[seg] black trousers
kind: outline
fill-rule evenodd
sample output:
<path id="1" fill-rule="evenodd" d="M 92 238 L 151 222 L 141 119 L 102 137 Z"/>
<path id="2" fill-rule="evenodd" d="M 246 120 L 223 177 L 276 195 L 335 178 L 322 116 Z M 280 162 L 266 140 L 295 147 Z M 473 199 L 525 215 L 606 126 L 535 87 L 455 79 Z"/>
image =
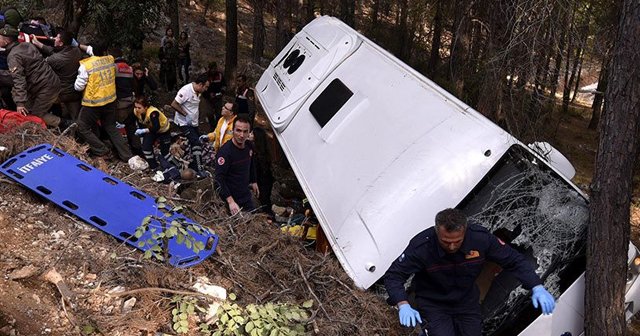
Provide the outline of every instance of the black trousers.
<path id="1" fill-rule="evenodd" d="M 482 317 L 479 303 L 471 301 L 472 302 L 463 303 L 455 305 L 446 305 L 422 302 L 418 303 L 418 310 L 424 323 L 422 327 L 426 327 L 429 336 L 481 336 L 482 324 Z"/>
<path id="2" fill-rule="evenodd" d="M 116 117 L 115 113 L 116 103 L 113 102 L 103 106 L 93 107 L 83 106 L 78 117 L 78 133 L 89 145 L 92 152 L 97 155 L 106 155 L 110 150 L 96 135 L 93 131 L 93 129 L 99 120 L 103 129 L 104 129 L 121 159 L 126 162 L 132 157 L 129 147 L 122 136 L 116 128 Z"/>
<path id="3" fill-rule="evenodd" d="M 143 156 L 143 153 L 139 137 L 135 135 L 135 133 L 137 126 L 136 118 L 133 112 L 134 104 L 133 96 L 117 100 L 116 115 L 116 121 L 124 125 L 128 144 L 133 155 Z"/>
<path id="4" fill-rule="evenodd" d="M 171 138 L 169 132 L 161 133 L 157 133 L 149 132 L 144 135 L 142 142 L 142 152 L 146 161 L 151 169 L 155 169 L 158 167 L 158 163 L 155 157 L 153 148 L 156 140 L 158 140 L 159 144 L 160 152 L 164 159 L 170 162 L 174 161 L 172 156 L 170 153 Z"/>

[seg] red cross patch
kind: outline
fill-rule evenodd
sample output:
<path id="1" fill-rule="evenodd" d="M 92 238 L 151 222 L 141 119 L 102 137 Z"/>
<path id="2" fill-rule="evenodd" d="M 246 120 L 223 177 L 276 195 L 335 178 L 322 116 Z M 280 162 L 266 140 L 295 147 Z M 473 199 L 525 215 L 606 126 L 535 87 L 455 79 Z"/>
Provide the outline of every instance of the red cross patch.
<path id="1" fill-rule="evenodd" d="M 219 157 L 217 161 L 218 165 L 222 166 L 223 164 L 224 166 L 225 161 L 224 157 Z"/>

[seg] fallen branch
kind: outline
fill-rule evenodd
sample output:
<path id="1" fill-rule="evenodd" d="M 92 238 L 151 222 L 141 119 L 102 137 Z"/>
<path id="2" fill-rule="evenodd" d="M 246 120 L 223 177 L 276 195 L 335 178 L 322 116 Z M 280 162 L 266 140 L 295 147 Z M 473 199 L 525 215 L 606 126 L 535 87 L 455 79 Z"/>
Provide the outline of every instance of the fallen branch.
<path id="1" fill-rule="evenodd" d="M 57 137 L 55 142 L 53 144 L 51 150 L 52 148 L 52 150 L 56 148 L 59 141 L 62 137 L 68 134 L 71 130 L 76 128 L 77 127 L 77 123 L 74 122 L 74 123 L 69 126 Z"/>
<path id="2" fill-rule="evenodd" d="M 317 296 L 311 287 L 308 281 L 305 276 L 304 272 L 300 264 L 296 259 L 296 264 L 303 279 L 308 289 L 311 294 L 316 300 L 317 301 L 319 306 L 322 310 L 327 318 L 331 319 L 330 315 L 328 313 L 325 309 L 322 303 Z"/>
<path id="3" fill-rule="evenodd" d="M 113 297 L 117 297 L 130 295 L 143 292 L 158 291 L 163 292 L 180 295 L 198 296 L 205 297 L 209 298 L 215 301 L 221 301 L 221 299 L 217 297 L 202 293 L 198 292 L 178 290 L 171 289 L 158 287 L 149 287 L 145 288 L 141 288 L 127 291 L 112 293 L 107 293 L 102 295 Z"/>
<path id="4" fill-rule="evenodd" d="M 277 285 L 283 290 L 287 289 L 286 288 L 272 273 L 263 266 L 260 262 L 256 262 L 257 267 L 250 263 L 249 265 L 254 268 L 258 269 L 258 268 L 268 275 L 276 285 Z"/>

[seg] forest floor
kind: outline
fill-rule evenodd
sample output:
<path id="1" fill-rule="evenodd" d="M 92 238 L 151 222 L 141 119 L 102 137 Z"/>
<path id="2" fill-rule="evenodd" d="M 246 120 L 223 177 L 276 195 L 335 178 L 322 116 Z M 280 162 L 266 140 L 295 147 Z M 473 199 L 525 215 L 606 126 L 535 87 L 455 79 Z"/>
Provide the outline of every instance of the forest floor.
<path id="1" fill-rule="evenodd" d="M 186 269 L 176 269 L 142 258 L 142 254 L 83 222 L 24 188 L 0 175 L 0 271 L 4 276 L 0 278 L 0 335 L 102 335 L 115 336 L 176 334 L 172 330 L 175 301 L 195 291 L 193 285 L 207 277 L 208 283 L 223 287 L 235 295 L 237 304 L 286 302 L 296 305 L 310 317 L 306 329 L 314 335 L 408 335 L 412 332 L 398 326 L 396 313 L 374 292 L 356 290 L 334 256 L 318 253 L 306 242 L 282 233 L 262 215 L 252 215 L 236 218 L 227 217 L 223 206 L 211 192 L 211 181 L 207 179 L 193 183 L 178 191 L 167 185 L 154 183 L 148 174 L 131 171 L 126 164 L 89 157 L 85 146 L 79 146 L 69 138 L 35 128 L 20 128 L 11 133 L 0 134 L 0 145 L 7 148 L 0 152 L 0 162 L 36 144 L 55 143 L 63 150 L 155 197 L 165 197 L 172 206 L 186 205 L 185 214 L 211 228 L 220 236 L 220 250 L 202 264 Z M 575 108 L 571 114 L 558 119 L 546 140 L 553 144 L 575 165 L 577 174 L 573 181 L 586 191 L 592 177 L 598 134 L 587 128 L 589 115 L 585 108 Z M 195 50 L 207 50 L 194 56 L 194 69 L 203 69 L 209 61 L 223 62 L 224 50 L 215 46 L 224 45 L 224 15 L 215 7 L 205 22 L 201 22 L 201 8 L 184 7 L 181 18 L 189 25 Z M 240 45 L 249 46 L 251 16 L 246 6 L 240 1 Z M 640 207 L 634 205 L 632 212 L 632 240 L 640 247 Z M 629 327 L 630 335 L 640 335 L 640 322 L 635 317 Z M 196 322 L 195 314 L 187 319 L 191 335 L 195 335 Z M 240 48 L 241 60 L 247 59 L 248 47 Z M 194 294 L 205 307 L 213 302 Z M 302 303 L 313 299 L 314 305 L 307 308 Z M 284 200 L 283 205 L 292 205 L 297 202 Z M 160 99 L 170 99 L 166 92 Z"/>

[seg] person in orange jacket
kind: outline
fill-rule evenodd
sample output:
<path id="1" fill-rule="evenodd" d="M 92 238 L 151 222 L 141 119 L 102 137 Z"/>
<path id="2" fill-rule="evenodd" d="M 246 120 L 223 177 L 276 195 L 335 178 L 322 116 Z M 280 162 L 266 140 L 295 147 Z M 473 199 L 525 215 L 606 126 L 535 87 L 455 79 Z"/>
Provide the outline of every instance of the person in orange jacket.
<path id="1" fill-rule="evenodd" d="M 217 125 L 214 131 L 206 135 L 202 135 L 199 139 L 203 142 L 212 142 L 215 151 L 217 152 L 219 148 L 233 137 L 233 133 L 232 126 L 234 121 L 237 116 L 237 104 L 231 101 L 227 101 L 227 102 L 223 104 L 221 111 L 221 117 L 218 121 Z"/>

